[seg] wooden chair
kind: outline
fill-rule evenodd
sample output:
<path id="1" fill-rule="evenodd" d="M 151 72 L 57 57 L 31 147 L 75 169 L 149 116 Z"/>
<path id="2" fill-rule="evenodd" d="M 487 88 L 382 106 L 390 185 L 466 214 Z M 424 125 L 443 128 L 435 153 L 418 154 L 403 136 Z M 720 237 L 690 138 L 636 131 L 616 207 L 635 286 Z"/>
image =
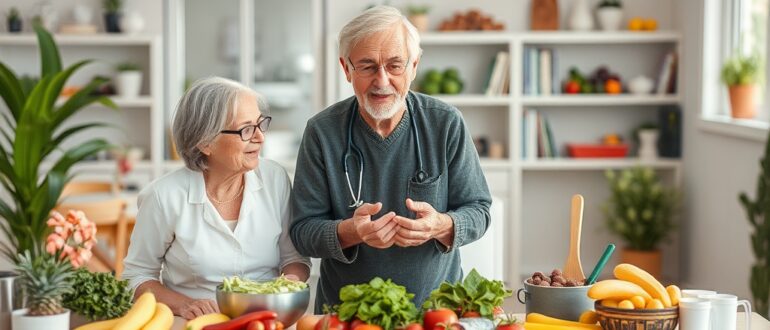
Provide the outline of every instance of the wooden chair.
<path id="1" fill-rule="evenodd" d="M 125 211 L 127 202 L 123 199 L 118 197 L 112 184 L 101 182 L 71 182 L 63 190 L 61 203 L 54 209 L 64 215 L 70 210 L 80 210 L 84 212 L 89 220 L 93 221 L 97 226 L 97 235 L 102 239 L 106 238 L 107 244 L 116 250 L 114 260 L 96 246 L 92 249 L 94 256 L 88 265 L 89 269 L 97 271 L 114 271 L 118 279 L 123 272 L 123 260 L 126 256 L 128 244 L 128 233 L 129 221 L 126 216 Z M 95 195 L 93 200 L 84 196 Z M 83 199 L 85 200 L 70 201 L 70 199 Z"/>

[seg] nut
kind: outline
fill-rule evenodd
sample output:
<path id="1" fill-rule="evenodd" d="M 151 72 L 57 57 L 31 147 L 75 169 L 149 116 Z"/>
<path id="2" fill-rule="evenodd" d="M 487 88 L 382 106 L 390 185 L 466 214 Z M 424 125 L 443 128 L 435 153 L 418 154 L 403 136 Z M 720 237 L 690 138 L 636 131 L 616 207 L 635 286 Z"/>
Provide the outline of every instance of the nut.
<path id="1" fill-rule="evenodd" d="M 551 273 L 552 278 L 554 276 L 562 276 L 562 271 L 559 269 L 554 269 Z"/>
<path id="2" fill-rule="evenodd" d="M 564 278 L 561 276 L 554 276 L 550 279 L 552 279 L 552 283 L 554 283 L 565 284 L 566 282 L 565 278 Z"/>
<path id="3" fill-rule="evenodd" d="M 558 282 L 554 282 L 550 285 L 553 287 L 563 287 L 564 285 Z"/>
<path id="4" fill-rule="evenodd" d="M 574 287 L 576 286 L 576 282 L 573 280 L 567 280 L 565 284 L 566 287 Z"/>
<path id="5" fill-rule="evenodd" d="M 551 286 L 549 282 L 545 281 L 543 281 L 538 285 L 546 287 L 550 287 Z"/>

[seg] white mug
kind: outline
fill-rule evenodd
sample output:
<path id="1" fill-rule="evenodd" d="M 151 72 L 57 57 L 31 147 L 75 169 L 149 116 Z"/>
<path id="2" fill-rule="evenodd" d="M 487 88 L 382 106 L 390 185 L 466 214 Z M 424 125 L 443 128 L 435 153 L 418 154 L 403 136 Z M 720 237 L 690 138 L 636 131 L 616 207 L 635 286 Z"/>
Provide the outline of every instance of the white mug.
<path id="1" fill-rule="evenodd" d="M 738 300 L 737 296 L 728 294 L 708 294 L 699 296 L 699 298 L 709 300 L 711 303 L 711 325 L 710 330 L 736 330 L 737 306 L 739 305 L 743 306 L 745 311 L 745 329 L 751 329 L 750 321 L 751 317 L 751 304 L 746 300 Z"/>
<path id="2" fill-rule="evenodd" d="M 702 295 L 715 294 L 717 294 L 717 291 L 705 290 L 683 289 L 685 290 L 681 290 L 682 296 L 684 298 L 697 298 Z"/>
<path id="3" fill-rule="evenodd" d="M 708 300 L 690 297 L 680 298 L 679 305 L 679 330 L 709 330 L 710 324 L 710 318 L 711 302 Z"/>

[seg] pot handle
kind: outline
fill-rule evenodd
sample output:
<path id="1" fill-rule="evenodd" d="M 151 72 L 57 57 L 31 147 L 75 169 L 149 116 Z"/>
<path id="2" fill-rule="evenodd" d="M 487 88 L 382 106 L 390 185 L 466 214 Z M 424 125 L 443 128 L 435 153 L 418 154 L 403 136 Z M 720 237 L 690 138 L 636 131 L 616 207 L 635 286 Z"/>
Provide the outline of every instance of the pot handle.
<path id="1" fill-rule="evenodd" d="M 517 290 L 517 292 L 516 296 L 518 301 L 523 304 L 526 304 L 528 293 L 524 288 L 521 288 Z M 521 293 L 523 292 L 524 294 L 524 299 L 521 298 Z"/>

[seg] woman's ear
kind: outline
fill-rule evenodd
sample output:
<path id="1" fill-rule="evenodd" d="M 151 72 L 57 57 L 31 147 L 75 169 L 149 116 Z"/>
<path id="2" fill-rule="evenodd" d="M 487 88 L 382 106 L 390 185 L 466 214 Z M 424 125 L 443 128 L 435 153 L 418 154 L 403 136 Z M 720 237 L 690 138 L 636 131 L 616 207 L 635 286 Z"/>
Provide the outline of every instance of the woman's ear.
<path id="1" fill-rule="evenodd" d="M 210 156 L 211 152 L 211 144 L 207 143 L 208 144 L 202 144 L 197 146 L 200 152 L 207 156 Z"/>

